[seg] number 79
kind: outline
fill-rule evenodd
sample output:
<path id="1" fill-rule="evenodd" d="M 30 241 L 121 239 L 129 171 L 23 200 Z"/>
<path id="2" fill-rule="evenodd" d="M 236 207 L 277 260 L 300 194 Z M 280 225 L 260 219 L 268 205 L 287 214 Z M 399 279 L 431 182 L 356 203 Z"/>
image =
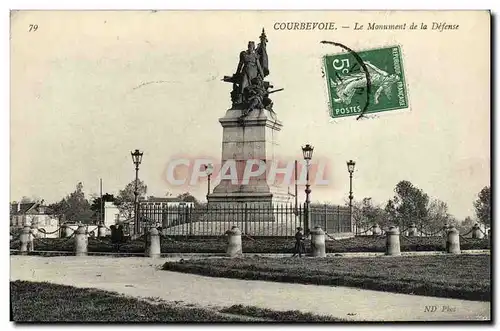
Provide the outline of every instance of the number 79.
<path id="1" fill-rule="evenodd" d="M 38 29 L 38 25 L 36 24 L 30 24 L 29 27 L 29 32 L 36 31 Z"/>

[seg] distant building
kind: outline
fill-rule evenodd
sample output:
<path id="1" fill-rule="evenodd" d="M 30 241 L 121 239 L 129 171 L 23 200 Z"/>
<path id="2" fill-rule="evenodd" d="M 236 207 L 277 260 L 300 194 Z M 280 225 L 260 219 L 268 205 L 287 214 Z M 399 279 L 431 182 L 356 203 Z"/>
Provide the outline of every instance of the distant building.
<path id="1" fill-rule="evenodd" d="M 169 207 L 176 207 L 180 206 L 185 207 L 189 207 L 194 206 L 194 202 L 187 202 L 182 200 L 178 198 L 158 197 L 155 197 L 151 196 L 152 197 L 142 198 L 144 197 L 139 198 L 139 202 L 142 206 L 146 206 Z"/>
<path id="2" fill-rule="evenodd" d="M 178 198 L 156 197 L 150 197 L 146 198 L 143 198 L 139 200 L 141 207 L 141 217 L 148 222 L 164 228 L 186 223 L 187 221 L 187 217 L 186 208 L 194 207 L 194 202 L 187 202 Z"/>
<path id="3" fill-rule="evenodd" d="M 140 214 L 149 221 L 153 222 L 159 225 L 166 226 L 170 223 L 175 222 L 179 217 L 172 215 L 172 210 L 185 208 L 194 206 L 194 202 L 185 202 L 178 198 L 156 197 L 151 196 L 147 198 L 139 198 L 139 204 L 144 212 Z M 120 212 L 119 208 L 112 202 L 105 202 L 104 209 L 104 222 L 107 227 L 120 223 L 126 223 L 133 224 L 134 219 L 127 219 L 126 215 Z M 161 212 L 168 209 L 171 212 L 165 213 Z"/>
<path id="4" fill-rule="evenodd" d="M 122 214 L 118 208 L 114 203 L 109 201 L 105 201 L 104 204 L 104 225 L 109 228 L 112 224 L 113 225 L 126 221 L 126 217 Z"/>
<path id="5" fill-rule="evenodd" d="M 48 207 L 43 205 L 43 200 L 42 202 L 20 203 L 11 203 L 10 214 L 10 225 L 14 227 L 22 227 L 26 225 L 34 225 L 39 228 L 43 228 L 47 227 L 50 228 L 54 227 L 58 227 L 59 223 L 59 219 L 53 215 L 53 211 Z"/>

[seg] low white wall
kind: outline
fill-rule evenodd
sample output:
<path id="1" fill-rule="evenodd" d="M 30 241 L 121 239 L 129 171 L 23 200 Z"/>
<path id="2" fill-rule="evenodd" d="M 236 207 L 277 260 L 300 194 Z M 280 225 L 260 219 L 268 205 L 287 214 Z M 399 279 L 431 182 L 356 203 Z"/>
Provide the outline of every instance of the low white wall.
<path id="1" fill-rule="evenodd" d="M 59 238 L 60 236 L 60 231 L 58 231 L 59 227 L 60 226 L 55 225 L 51 225 L 49 226 L 43 226 L 38 228 L 38 230 L 37 237 L 42 238 Z M 55 233 L 51 233 L 54 232 L 55 230 Z M 46 232 L 48 233 L 43 233 Z"/>

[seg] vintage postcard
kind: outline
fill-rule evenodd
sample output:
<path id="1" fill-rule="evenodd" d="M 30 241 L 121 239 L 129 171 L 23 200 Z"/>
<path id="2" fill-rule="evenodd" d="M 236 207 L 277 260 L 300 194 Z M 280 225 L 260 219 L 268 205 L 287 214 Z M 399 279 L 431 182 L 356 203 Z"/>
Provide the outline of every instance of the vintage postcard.
<path id="1" fill-rule="evenodd" d="M 340 323 L 459 321 L 491 322 L 492 285 L 491 232 L 491 13 L 487 11 L 183 11 L 152 10 L 108 11 L 41 11 L 19 10 L 10 12 L 10 286 L 11 320 L 16 323 L 62 322 L 253 323 L 327 322 Z"/>

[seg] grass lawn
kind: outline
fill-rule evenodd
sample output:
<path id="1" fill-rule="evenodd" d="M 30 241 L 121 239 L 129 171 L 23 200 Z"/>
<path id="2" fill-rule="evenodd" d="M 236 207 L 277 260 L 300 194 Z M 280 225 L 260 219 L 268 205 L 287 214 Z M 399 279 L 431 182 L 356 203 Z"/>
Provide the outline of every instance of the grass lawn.
<path id="1" fill-rule="evenodd" d="M 256 257 L 192 260 L 165 263 L 162 269 L 167 270 L 218 277 L 323 285 L 344 286 L 391 292 L 482 301 L 491 301 L 490 272 L 490 255 L 455 255 L 439 256 L 430 256 L 381 257 L 367 258 L 270 258 Z"/>
<path id="2" fill-rule="evenodd" d="M 93 289 L 84 289 L 42 282 L 10 281 L 11 295 L 12 320 L 19 323 L 38 322 L 163 322 L 171 323 L 202 322 L 333 322 L 341 320 L 332 317 L 307 314 L 296 311 L 288 311 L 280 312 L 248 306 L 237 305 L 217 310 L 175 305 L 177 303 L 153 303 L 134 298 L 126 297 L 116 293 Z"/>
<path id="3" fill-rule="evenodd" d="M 185 238 L 165 239 L 161 240 L 161 253 L 224 253 L 227 246 L 227 238 L 221 237 L 205 239 Z M 326 253 L 363 252 L 385 252 L 386 237 L 378 236 L 362 236 L 347 239 L 326 241 Z M 258 238 L 253 240 L 243 237 L 242 242 L 244 253 L 293 253 L 294 241 L 289 238 Z M 405 238 L 401 237 L 401 251 L 445 251 L 445 239 L 441 237 L 417 237 Z M 35 250 L 46 251 L 74 251 L 74 239 L 56 238 L 58 239 L 35 239 Z M 89 238 L 88 252 L 112 252 L 112 246 L 109 238 L 99 239 Z M 488 239 L 469 239 L 461 241 L 461 250 L 476 249 L 490 249 L 490 243 Z M 140 239 L 123 244 L 120 248 L 121 253 L 143 253 L 145 245 Z M 19 249 L 20 245 L 19 239 L 10 243 L 10 249 Z"/>

